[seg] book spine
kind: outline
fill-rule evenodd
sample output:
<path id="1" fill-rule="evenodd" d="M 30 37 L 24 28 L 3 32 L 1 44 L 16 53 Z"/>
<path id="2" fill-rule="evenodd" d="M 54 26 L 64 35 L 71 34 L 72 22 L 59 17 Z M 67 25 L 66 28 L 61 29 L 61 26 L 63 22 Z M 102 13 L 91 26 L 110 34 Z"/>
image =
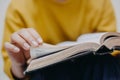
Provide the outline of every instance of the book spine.
<path id="1" fill-rule="evenodd" d="M 108 48 L 104 45 L 101 46 L 92 54 L 97 55 L 104 55 L 109 54 L 113 52 L 113 49 L 110 49 Z"/>

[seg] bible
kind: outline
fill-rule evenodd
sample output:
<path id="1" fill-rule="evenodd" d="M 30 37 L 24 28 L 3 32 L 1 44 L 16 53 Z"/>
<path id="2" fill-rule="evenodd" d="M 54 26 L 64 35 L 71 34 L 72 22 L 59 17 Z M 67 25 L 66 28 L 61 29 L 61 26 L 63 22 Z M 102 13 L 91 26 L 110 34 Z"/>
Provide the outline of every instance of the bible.
<path id="1" fill-rule="evenodd" d="M 54 45 L 43 43 L 44 44 L 40 46 L 35 48 L 31 47 L 30 51 L 30 55 L 31 57 L 29 61 L 29 63 L 25 71 L 25 75 L 27 73 L 29 73 L 36 70 L 44 68 L 49 66 L 63 61 L 72 59 L 76 58 L 80 58 L 78 57 L 86 55 L 88 54 L 99 55 L 111 54 L 114 50 L 120 50 L 120 33 L 116 32 L 105 32 L 101 33 L 94 33 L 81 35 L 76 41 L 70 41 L 62 42 L 58 44 Z"/>

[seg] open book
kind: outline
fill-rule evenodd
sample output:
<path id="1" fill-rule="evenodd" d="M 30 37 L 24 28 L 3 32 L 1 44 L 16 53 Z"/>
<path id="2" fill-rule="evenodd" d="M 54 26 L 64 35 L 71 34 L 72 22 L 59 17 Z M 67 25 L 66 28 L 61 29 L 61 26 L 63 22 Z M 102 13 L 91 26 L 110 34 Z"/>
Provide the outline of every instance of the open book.
<path id="1" fill-rule="evenodd" d="M 31 57 L 30 62 L 25 72 L 26 73 L 28 73 L 35 70 L 43 68 L 56 63 L 64 61 L 70 59 L 78 57 L 89 54 L 100 55 L 109 54 L 113 52 L 115 50 L 120 50 L 120 33 L 114 32 L 106 32 L 104 33 L 95 33 L 82 35 L 75 41 L 71 41 L 63 42 L 59 44 L 55 45 L 47 44 L 44 43 L 43 45 L 36 48 L 31 47 L 30 53 Z"/>

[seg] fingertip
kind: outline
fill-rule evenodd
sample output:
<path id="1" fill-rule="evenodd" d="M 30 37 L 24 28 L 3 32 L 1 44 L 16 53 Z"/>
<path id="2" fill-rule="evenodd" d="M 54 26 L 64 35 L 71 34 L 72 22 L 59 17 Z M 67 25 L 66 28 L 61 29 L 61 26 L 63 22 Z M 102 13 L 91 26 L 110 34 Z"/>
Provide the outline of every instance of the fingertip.
<path id="1" fill-rule="evenodd" d="M 36 41 L 32 41 L 32 45 L 35 47 L 37 47 L 39 45 Z"/>
<path id="2" fill-rule="evenodd" d="M 40 43 L 43 43 L 43 40 L 40 38 L 39 38 L 36 40 Z"/>
<path id="3" fill-rule="evenodd" d="M 4 46 L 7 50 L 9 47 L 10 42 L 9 44 L 9 42 L 5 42 Z"/>
<path id="4" fill-rule="evenodd" d="M 6 42 L 5 45 L 6 50 L 9 52 L 17 53 L 21 50 L 19 48 L 8 42 Z"/>
<path id="5" fill-rule="evenodd" d="M 29 50 L 30 49 L 30 45 L 28 43 L 24 43 L 23 46 L 23 47 L 25 50 Z"/>
<path id="6" fill-rule="evenodd" d="M 14 47 L 14 52 L 16 53 L 20 51 L 20 49 L 16 47 Z"/>

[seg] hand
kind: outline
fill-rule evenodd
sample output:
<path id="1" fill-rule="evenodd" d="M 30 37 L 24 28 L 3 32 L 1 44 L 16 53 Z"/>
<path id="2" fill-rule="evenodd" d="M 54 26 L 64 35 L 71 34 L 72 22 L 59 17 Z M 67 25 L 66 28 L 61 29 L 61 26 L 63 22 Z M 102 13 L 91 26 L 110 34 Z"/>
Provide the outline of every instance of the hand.
<path id="1" fill-rule="evenodd" d="M 29 54 L 30 46 L 36 47 L 42 44 L 43 40 L 42 42 L 42 39 L 36 31 L 32 28 L 27 28 L 25 29 L 21 29 L 21 30 L 16 32 L 11 35 L 11 39 L 10 42 L 6 42 L 5 44 L 5 48 L 8 53 L 9 56 L 11 60 L 12 66 L 11 70 L 12 70 L 13 75 L 19 78 L 24 78 L 24 76 L 23 72 L 25 67 L 27 63 L 27 61 L 30 57 L 30 52 Z"/>

